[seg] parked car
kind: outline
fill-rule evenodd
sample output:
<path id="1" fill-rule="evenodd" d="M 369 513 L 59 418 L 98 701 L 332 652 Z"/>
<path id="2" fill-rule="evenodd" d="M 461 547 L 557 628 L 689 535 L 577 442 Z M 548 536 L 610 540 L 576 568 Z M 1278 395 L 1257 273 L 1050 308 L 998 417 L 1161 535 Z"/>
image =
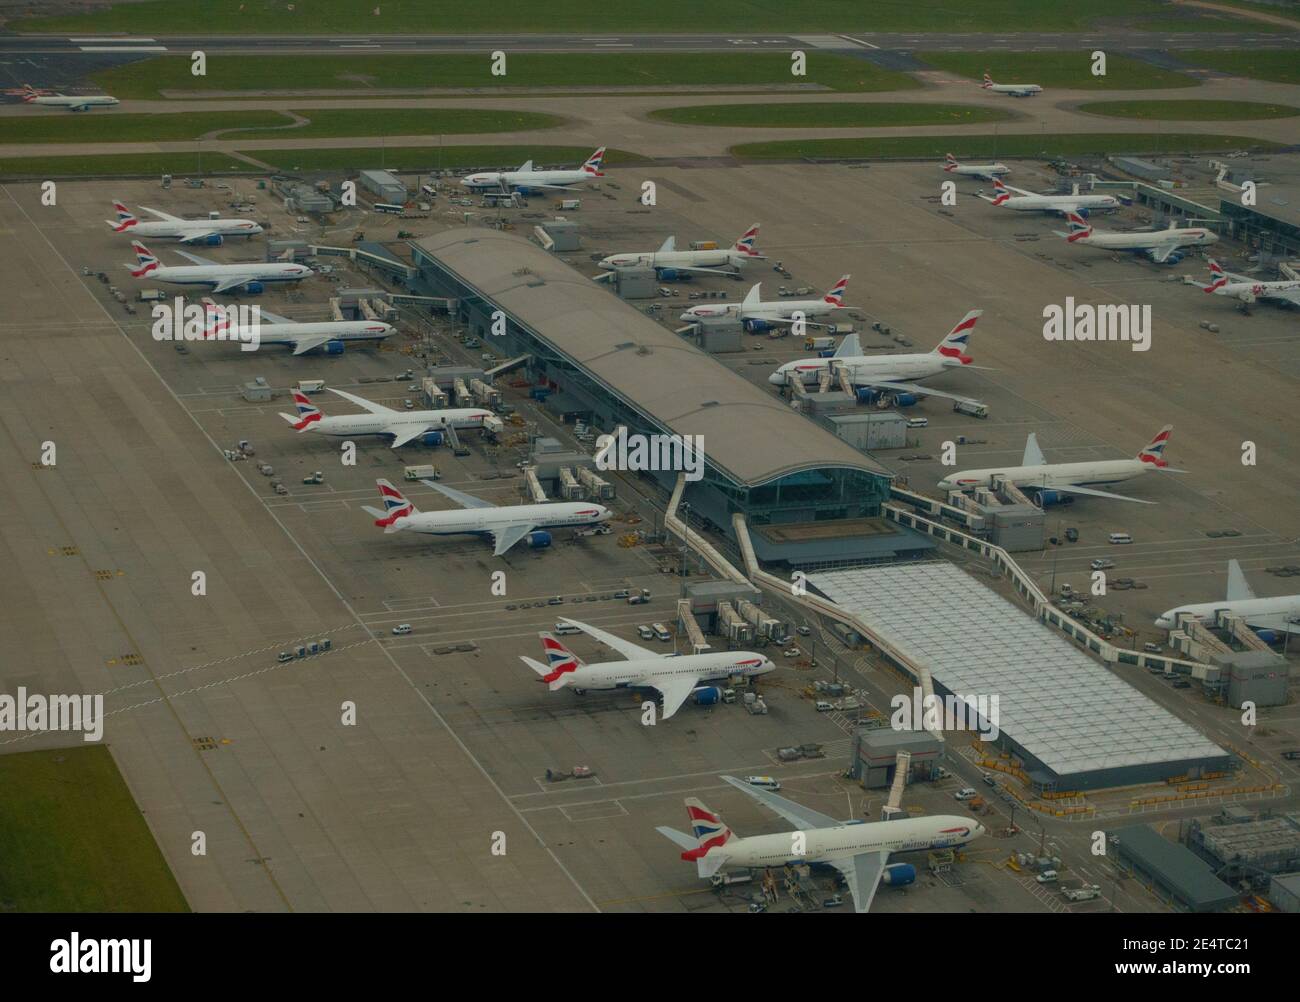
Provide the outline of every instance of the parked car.
<path id="1" fill-rule="evenodd" d="M 1106 558 L 1096 558 L 1091 561 L 1090 566 L 1092 570 L 1102 570 L 1116 567 L 1114 561 Z"/>
<path id="2" fill-rule="evenodd" d="M 956 800 L 965 802 L 974 799 L 978 794 L 974 788 L 967 787 L 961 789 L 954 794 Z"/>
<path id="3" fill-rule="evenodd" d="M 401 624 L 392 628 L 392 635 L 405 635 L 410 634 L 414 631 L 410 624 Z"/>
<path id="4" fill-rule="evenodd" d="M 809 627 L 801 625 L 796 628 L 797 633 L 802 636 L 806 636 L 810 635 L 811 631 Z"/>

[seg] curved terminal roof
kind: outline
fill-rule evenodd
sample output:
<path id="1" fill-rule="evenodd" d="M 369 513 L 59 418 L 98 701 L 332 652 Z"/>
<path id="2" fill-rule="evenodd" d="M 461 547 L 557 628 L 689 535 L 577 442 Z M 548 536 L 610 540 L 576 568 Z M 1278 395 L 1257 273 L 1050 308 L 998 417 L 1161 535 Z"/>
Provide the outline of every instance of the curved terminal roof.
<path id="1" fill-rule="evenodd" d="M 418 240 L 416 245 L 472 289 L 522 323 L 628 403 L 670 431 L 680 435 L 700 435 L 708 462 L 742 485 L 755 486 L 800 470 L 845 467 L 881 476 L 893 475 L 885 468 L 794 410 L 775 396 L 758 387 L 524 237 L 476 227 L 453 230 Z"/>

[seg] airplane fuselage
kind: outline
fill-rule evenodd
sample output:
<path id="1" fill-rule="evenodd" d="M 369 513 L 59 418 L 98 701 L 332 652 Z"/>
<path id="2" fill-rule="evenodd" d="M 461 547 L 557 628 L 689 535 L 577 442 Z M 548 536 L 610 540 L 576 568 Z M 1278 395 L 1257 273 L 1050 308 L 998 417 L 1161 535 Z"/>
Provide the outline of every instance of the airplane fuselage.
<path id="1" fill-rule="evenodd" d="M 966 164 L 945 166 L 945 172 L 958 175 L 986 179 L 1005 175 L 1010 173 L 1010 168 L 1001 163 L 974 165 Z"/>
<path id="2" fill-rule="evenodd" d="M 654 252 L 630 252 L 611 255 L 601 260 L 597 266 L 606 270 L 622 267 L 644 267 L 657 269 L 688 268 L 718 268 L 733 267 L 737 269 L 743 267 L 744 257 L 733 250 L 716 249 L 709 250 Z"/>
<path id="3" fill-rule="evenodd" d="M 389 336 L 394 329 L 391 325 L 377 321 L 326 321 L 320 322 L 277 324 L 260 324 L 258 328 L 258 339 L 260 343 L 294 345 L 306 338 L 326 336 L 332 341 L 362 341 L 381 340 Z"/>
<path id="4" fill-rule="evenodd" d="M 462 186 L 472 190 L 505 188 L 510 189 L 527 189 L 531 187 L 568 187 L 596 177 L 580 169 L 578 170 L 488 172 L 466 176 L 461 181 Z"/>
<path id="5" fill-rule="evenodd" d="M 950 368 L 961 368 L 961 363 L 955 360 L 949 361 L 935 352 L 890 355 L 871 357 L 862 356 L 800 359 L 783 365 L 769 376 L 769 382 L 778 385 L 788 385 L 795 380 L 808 384 L 818 383 L 821 371 L 845 369 L 852 384 L 867 384 L 882 380 L 891 381 L 918 380 L 933 376 Z"/>
<path id="6" fill-rule="evenodd" d="M 572 688 L 599 691 L 642 686 L 655 687 L 666 678 L 691 677 L 700 681 L 716 681 L 736 676 L 753 677 L 765 674 L 775 669 L 770 660 L 760 654 L 746 651 L 725 651 L 666 657 L 590 664 L 579 667 L 569 675 L 568 683 Z"/>
<path id="7" fill-rule="evenodd" d="M 306 426 L 305 431 L 331 436 L 380 435 L 418 427 L 434 430 L 450 425 L 458 429 L 481 427 L 485 418 L 491 415 L 491 411 L 478 408 L 450 409 L 414 411 L 395 411 L 378 414 L 371 413 L 327 416 Z"/>
<path id="8" fill-rule="evenodd" d="M 1003 201 L 999 207 L 1010 209 L 1014 211 L 1046 211 L 1062 213 L 1084 209 L 1118 208 L 1120 202 L 1112 196 L 1104 195 L 1048 195 L 1030 194 L 1012 196 Z"/>
<path id="9" fill-rule="evenodd" d="M 1249 303 L 1259 299 L 1278 298 L 1291 303 L 1289 298 L 1280 294 L 1287 292 L 1300 292 L 1300 281 L 1242 282 L 1229 282 L 1216 289 L 1211 290 L 1214 294 L 1236 298 Z"/>
<path id="10" fill-rule="evenodd" d="M 793 319 L 795 313 L 800 313 L 807 319 L 828 315 L 838 309 L 845 309 L 849 307 L 838 306 L 821 299 L 811 300 L 793 300 L 761 302 L 746 306 L 742 303 L 724 303 L 696 306 L 684 312 L 679 319 L 685 322 L 701 317 L 736 315 L 745 320 L 783 321 Z"/>
<path id="11" fill-rule="evenodd" d="M 1147 251 L 1165 247 L 1200 246 L 1216 243 L 1218 238 L 1213 232 L 1202 228 L 1173 228 L 1164 230 L 1145 233 L 1104 233 L 1096 232 L 1073 239 L 1072 243 L 1104 249 Z"/>
<path id="12" fill-rule="evenodd" d="M 921 818 L 843 825 L 833 827 L 737 838 L 710 850 L 704 858 L 717 854 L 724 856 L 726 867 L 771 867 L 800 862 L 829 863 L 849 859 L 864 853 L 884 852 L 893 853 L 958 847 L 973 841 L 982 831 L 980 824 L 971 818 L 956 816 L 934 816 Z M 802 854 L 794 854 L 796 833 L 802 836 Z"/>
<path id="13" fill-rule="evenodd" d="M 1155 626 L 1166 629 L 1174 628 L 1177 614 L 1189 613 L 1203 623 L 1213 624 L 1218 613 L 1226 610 L 1241 617 L 1253 628 L 1300 631 L 1296 623 L 1300 618 L 1300 594 L 1268 598 L 1254 598 L 1183 605 L 1167 611 L 1155 620 Z"/>
<path id="14" fill-rule="evenodd" d="M 939 482 L 939 487 L 948 490 L 965 490 L 992 486 L 995 477 L 1012 483 L 1019 487 L 1037 488 L 1102 486 L 1126 481 L 1150 471 L 1154 466 L 1136 459 L 1083 462 L 966 470 L 952 474 Z"/>
<path id="15" fill-rule="evenodd" d="M 37 96 L 26 99 L 26 103 L 43 106 L 68 108 L 74 111 L 83 111 L 95 107 L 109 107 L 118 105 L 120 101 L 114 97 L 106 95 L 100 95 L 83 97 L 65 96 Z"/>
<path id="16" fill-rule="evenodd" d="M 539 528 L 559 528 L 592 525 L 608 520 L 611 513 L 603 506 L 588 502 L 553 502 L 549 503 L 496 507 L 456 509 L 443 511 L 423 511 L 395 519 L 388 531 L 407 531 L 435 535 L 483 534 L 523 523 L 531 524 Z"/>
<path id="17" fill-rule="evenodd" d="M 149 270 L 136 277 L 176 285 L 193 285 L 216 286 L 228 280 L 238 278 L 243 280 L 241 284 L 256 282 L 299 281 L 312 275 L 311 269 L 303 265 L 287 263 L 248 263 L 246 264 L 171 266 L 161 266 Z"/>
<path id="18" fill-rule="evenodd" d="M 119 230 L 116 224 L 110 224 L 119 232 L 136 239 L 147 238 L 157 238 L 187 240 L 198 234 L 218 234 L 224 237 L 229 236 L 251 237 L 263 232 L 261 225 L 251 220 L 243 219 L 213 219 L 203 220 L 169 221 L 165 220 L 137 221 Z"/>

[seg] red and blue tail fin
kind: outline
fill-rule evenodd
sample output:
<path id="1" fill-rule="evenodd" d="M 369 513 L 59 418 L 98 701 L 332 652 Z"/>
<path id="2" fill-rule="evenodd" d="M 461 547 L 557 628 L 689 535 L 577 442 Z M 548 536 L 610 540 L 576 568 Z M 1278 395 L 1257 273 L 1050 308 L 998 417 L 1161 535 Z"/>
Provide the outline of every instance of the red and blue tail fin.
<path id="1" fill-rule="evenodd" d="M 592 156 L 585 162 L 582 169 L 584 173 L 590 176 L 600 177 L 604 176 L 602 169 L 603 159 L 607 148 L 602 146 L 594 152 Z"/>
<path id="2" fill-rule="evenodd" d="M 1083 217 L 1076 212 L 1072 211 L 1066 214 L 1068 223 L 1066 238 L 1067 242 L 1073 242 L 1091 235 L 1093 228 Z"/>
<path id="3" fill-rule="evenodd" d="M 953 154 L 949 152 L 946 154 L 944 171 L 950 172 L 956 169 L 959 165 L 959 163 Z"/>
<path id="4" fill-rule="evenodd" d="M 839 279 L 823 298 L 823 301 L 837 307 L 843 306 L 843 301 L 849 280 L 851 276 L 846 274 Z"/>
<path id="5" fill-rule="evenodd" d="M 406 499 L 396 487 L 385 479 L 377 479 L 376 483 L 383 506 L 383 514 L 375 520 L 375 526 L 387 529 L 393 526 L 398 519 L 418 513 L 413 503 Z"/>
<path id="6" fill-rule="evenodd" d="M 738 238 L 733 247 L 733 249 L 749 257 L 760 257 L 756 250 L 756 242 L 759 230 L 759 224 L 753 224 L 743 235 Z"/>
<path id="7" fill-rule="evenodd" d="M 969 311 L 933 350 L 933 353 L 958 362 L 962 365 L 970 365 L 974 359 L 965 353 L 977 321 L 984 311 L 978 309 Z"/>
<path id="8" fill-rule="evenodd" d="M 1222 266 L 1215 259 L 1210 259 L 1208 263 L 1211 277 L 1210 285 L 1202 287 L 1206 293 L 1210 293 L 1214 292 L 1228 284 L 1228 278 Z"/>
<path id="9" fill-rule="evenodd" d="M 1168 466 L 1168 462 L 1164 457 L 1164 450 L 1171 436 L 1172 426 L 1167 424 L 1157 434 L 1138 454 L 1136 458 L 1142 462 L 1153 465 L 1158 468 L 1164 468 Z"/>
<path id="10" fill-rule="evenodd" d="M 158 269 L 161 265 L 159 259 L 154 255 L 140 241 L 132 241 L 132 247 L 137 257 L 138 267 L 130 269 L 132 276 L 138 278 L 144 277 Z"/>
<path id="11" fill-rule="evenodd" d="M 281 417 L 285 420 L 296 430 L 301 432 L 314 423 L 322 420 L 323 414 L 301 390 L 294 390 L 293 395 L 296 411 L 296 416 L 281 413 Z"/>
<path id="12" fill-rule="evenodd" d="M 1011 192 L 999 178 L 995 177 L 993 181 L 995 196 L 991 203 L 994 205 L 1001 205 L 1011 198 Z"/>
<path id="13" fill-rule="evenodd" d="M 994 86 L 994 82 L 991 77 L 987 69 L 983 74 L 982 89 L 990 89 Z"/>
<path id="14" fill-rule="evenodd" d="M 117 219 L 115 223 L 110 223 L 115 232 L 121 233 L 137 225 L 139 221 L 135 215 L 120 201 L 114 201 L 113 204 Z"/>
<path id="15" fill-rule="evenodd" d="M 700 876 L 707 877 L 716 872 L 725 860 L 727 854 L 719 850 L 736 837 L 734 833 L 721 819 L 719 815 L 696 798 L 686 798 L 685 803 L 692 831 L 696 841 L 695 847 L 681 852 L 682 860 L 696 862 Z"/>
<path id="16" fill-rule="evenodd" d="M 559 640 L 549 633 L 539 633 L 546 659 L 546 673 L 541 676 L 541 680 L 547 683 L 550 690 L 555 691 L 563 687 L 568 682 L 570 677 L 582 664 L 579 658 L 566 648 Z"/>

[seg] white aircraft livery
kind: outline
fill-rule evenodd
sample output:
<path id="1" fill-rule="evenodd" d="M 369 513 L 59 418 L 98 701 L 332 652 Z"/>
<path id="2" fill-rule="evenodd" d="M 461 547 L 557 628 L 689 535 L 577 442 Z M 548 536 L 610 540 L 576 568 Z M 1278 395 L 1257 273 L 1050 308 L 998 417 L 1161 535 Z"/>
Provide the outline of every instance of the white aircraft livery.
<path id="1" fill-rule="evenodd" d="M 259 317 L 270 322 L 259 322 L 255 331 L 257 344 L 274 344 L 290 346 L 295 357 L 325 346 L 329 353 L 341 353 L 346 342 L 380 341 L 391 335 L 395 329 L 390 324 L 375 320 L 341 320 L 297 322 L 259 307 Z M 230 339 L 231 334 L 240 335 L 245 333 L 232 321 L 233 311 L 227 311 L 205 298 L 206 318 L 202 339 Z"/>
<path id="2" fill-rule="evenodd" d="M 540 171 L 534 169 L 532 159 L 515 171 L 499 172 L 486 172 L 469 175 L 461 179 L 462 186 L 474 190 L 522 191 L 552 189 L 566 189 L 578 184 L 603 177 L 602 164 L 606 147 L 600 147 L 579 169 Z"/>
<path id="3" fill-rule="evenodd" d="M 540 634 L 547 665 L 526 657 L 520 657 L 553 692 L 569 685 L 578 695 L 587 690 L 653 688 L 662 694 L 663 707 L 661 719 L 666 720 L 675 715 L 685 701 L 702 683 L 740 676 L 748 678 L 766 674 L 776 667 L 766 656 L 750 651 L 729 651 L 670 656 L 643 647 L 592 626 L 563 617 L 560 622 L 575 627 L 621 654 L 626 660 L 585 665 L 549 632 Z"/>
<path id="4" fill-rule="evenodd" d="M 209 285 L 213 294 L 241 288 L 250 284 L 280 281 L 301 281 L 314 273 L 305 265 L 288 262 L 255 262 L 236 264 L 219 264 L 180 250 L 174 252 L 194 263 L 189 266 L 165 266 L 140 241 L 132 240 L 132 246 L 137 256 L 138 266 L 126 265 L 134 278 L 150 278 L 173 285 Z"/>
<path id="5" fill-rule="evenodd" d="M 721 248 L 681 251 L 675 250 L 675 237 L 669 236 L 657 252 L 629 252 L 610 255 L 597 262 L 600 268 L 608 270 L 624 267 L 640 267 L 653 268 L 661 280 L 674 278 L 676 273 L 734 275 L 740 272 L 749 261 L 766 259 L 754 249 L 760 225 L 755 224 L 738 238 L 730 249 Z"/>
<path id="6" fill-rule="evenodd" d="M 1039 84 L 998 84 L 993 81 L 988 71 L 984 71 L 982 88 L 993 93 L 1005 94 L 1018 97 L 1028 97 L 1035 96 L 1041 93 L 1043 89 Z"/>
<path id="7" fill-rule="evenodd" d="M 556 502 L 498 507 L 487 501 L 427 480 L 419 481 L 463 506 L 457 510 L 421 512 L 387 480 L 379 479 L 377 483 L 384 510 L 363 506 L 375 519 L 375 524 L 388 534 L 405 531 L 436 535 L 476 535 L 490 537 L 494 543 L 494 556 L 501 556 L 526 537 L 531 548 L 541 548 L 551 545 L 551 534 L 540 530 L 549 528 L 589 526 L 611 518 L 611 512 L 603 506 L 589 502 Z"/>
<path id="8" fill-rule="evenodd" d="M 959 491 L 992 486 L 995 480 L 1005 480 L 1020 488 L 1037 494 L 1041 505 L 1060 503 L 1070 495 L 1097 497 L 1147 504 L 1154 503 L 1095 489 L 1097 485 L 1106 485 L 1123 482 L 1151 471 L 1184 472 L 1168 468 L 1164 450 L 1170 438 L 1172 426 L 1165 426 L 1133 459 L 1047 464 L 1034 433 L 1029 433 L 1021 466 L 960 471 L 944 478 L 938 485 L 942 490 Z"/>
<path id="9" fill-rule="evenodd" d="M 327 416 L 301 391 L 293 391 L 297 416 L 279 413 L 283 419 L 299 432 L 308 431 L 329 436 L 388 435 L 393 437 L 391 448 L 396 449 L 427 433 L 444 429 L 450 425 L 456 428 L 481 428 L 486 420 L 494 416 L 491 411 L 480 408 L 469 408 L 415 411 L 395 410 L 332 387 L 330 391 L 365 409 L 365 414 Z"/>
<path id="10" fill-rule="evenodd" d="M 843 370 L 852 386 L 881 390 L 881 406 L 886 406 L 900 394 L 930 395 L 959 400 L 965 397 L 919 385 L 916 381 L 953 369 L 971 367 L 973 360 L 966 352 L 970 337 L 983 310 L 972 310 L 967 313 L 931 352 L 873 356 L 864 356 L 857 334 L 852 332 L 842 341 L 833 357 L 801 359 L 783 364 L 769 376 L 769 382 L 776 385 L 788 385 L 794 382 L 818 383 L 823 372 Z"/>
<path id="11" fill-rule="evenodd" d="M 183 243 L 193 243 L 215 237 L 241 236 L 250 237 L 263 232 L 263 227 L 251 219 L 231 219 L 215 218 L 188 220 L 155 209 L 141 206 L 142 210 L 158 218 L 151 220 L 140 220 L 120 201 L 114 201 L 113 205 L 118 220 L 105 222 L 117 233 L 126 233 L 136 238 L 174 238 Z"/>
<path id="12" fill-rule="evenodd" d="M 821 299 L 799 300 L 790 299 L 764 302 L 760 298 L 761 283 L 753 285 L 741 303 L 719 303 L 695 306 L 682 313 L 679 318 L 683 323 L 690 323 L 704 317 L 735 315 L 754 329 L 790 324 L 798 313 L 808 320 L 830 314 L 837 310 L 851 308 L 844 305 L 843 300 L 850 276 L 844 274 Z"/>
<path id="13" fill-rule="evenodd" d="M 1300 279 L 1273 281 L 1258 281 L 1245 276 L 1226 272 L 1218 262 L 1211 258 L 1209 265 L 1211 280 L 1209 284 L 1199 286 L 1206 293 L 1236 298 L 1245 305 L 1250 305 L 1261 299 L 1272 299 L 1290 305 L 1300 305 Z"/>
<path id="14" fill-rule="evenodd" d="M 1068 232 L 1053 231 L 1059 236 L 1064 238 L 1068 243 L 1108 250 L 1120 250 L 1144 253 L 1156 264 L 1176 263 L 1183 258 L 1180 248 L 1213 244 L 1218 240 L 1217 235 L 1204 227 L 1189 227 L 1179 228 L 1172 224 L 1163 230 L 1122 233 L 1099 231 L 1075 212 L 1067 212 Z"/>
<path id="15" fill-rule="evenodd" d="M 960 164 L 952 153 L 947 153 L 945 160 L 944 171 L 955 175 L 974 177 L 990 181 L 997 177 L 1011 173 L 1010 168 L 999 162 L 987 164 Z"/>
<path id="16" fill-rule="evenodd" d="M 728 775 L 720 778 L 771 809 L 799 830 L 791 833 L 738 837 L 717 814 L 696 798 L 685 799 L 692 835 L 666 827 L 655 829 L 683 849 L 681 859 L 697 863 L 698 876 L 708 879 L 723 867 L 750 868 L 778 867 L 793 863 L 826 864 L 842 873 L 858 913 L 867 912 L 885 873 L 891 853 L 955 848 L 964 845 L 985 834 L 984 826 L 972 818 L 942 815 L 904 818 L 880 822 L 842 822 Z"/>
<path id="17" fill-rule="evenodd" d="M 1068 195 L 1044 195 L 1005 185 L 1000 178 L 994 178 L 995 197 L 990 197 L 978 192 L 979 197 L 996 207 L 1019 211 L 1043 211 L 1061 213 L 1082 213 L 1089 209 L 1114 209 L 1120 206 L 1118 199 L 1109 195 L 1080 195 L 1078 183 L 1073 186 L 1073 192 Z"/>
<path id="18" fill-rule="evenodd" d="M 112 107 L 121 103 L 117 98 L 107 95 L 70 96 L 64 95 L 40 95 L 29 83 L 23 86 L 24 93 L 22 99 L 25 103 L 39 106 L 62 107 L 75 112 L 84 112 L 96 107 Z"/>
<path id="19" fill-rule="evenodd" d="M 1166 629 L 1175 629 L 1178 614 L 1191 614 L 1200 622 L 1212 625 L 1218 613 L 1227 612 L 1241 616 L 1250 627 L 1263 631 L 1276 631 L 1280 633 L 1300 634 L 1300 596 L 1296 594 L 1259 599 L 1246 580 L 1239 563 L 1235 559 L 1228 562 L 1228 579 L 1225 601 L 1183 605 L 1167 611 L 1155 620 L 1155 626 Z"/>

